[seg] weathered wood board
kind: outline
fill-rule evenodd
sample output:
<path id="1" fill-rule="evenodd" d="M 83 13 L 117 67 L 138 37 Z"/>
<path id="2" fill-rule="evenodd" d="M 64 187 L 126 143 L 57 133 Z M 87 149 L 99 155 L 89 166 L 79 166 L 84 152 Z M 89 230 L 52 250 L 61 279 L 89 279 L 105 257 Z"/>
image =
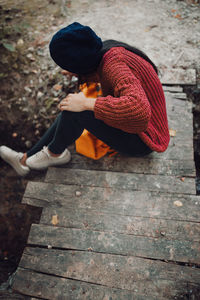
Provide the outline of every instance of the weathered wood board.
<path id="1" fill-rule="evenodd" d="M 196 70 L 194 69 L 180 69 L 182 68 L 177 69 L 173 69 L 171 68 L 170 70 L 166 69 L 161 70 L 160 79 L 163 85 L 167 85 L 165 84 L 172 85 L 195 85 L 196 83 Z"/>
<path id="2" fill-rule="evenodd" d="M 21 268 L 19 268 L 17 272 L 16 280 L 15 280 L 13 288 L 19 291 L 19 290 L 24 294 L 39 297 L 40 299 L 59 300 L 92 300 L 96 299 L 101 300 L 122 300 L 157 300 L 157 295 L 162 295 L 160 291 L 156 296 L 149 295 L 145 290 L 143 283 L 140 289 L 137 288 L 133 291 L 111 288 L 99 284 L 85 283 L 85 282 L 44 274 Z M 174 294 L 178 294 L 180 290 L 186 290 L 190 289 L 195 286 L 195 284 L 183 282 L 177 286 L 172 282 L 172 285 L 174 285 Z M 168 296 L 164 297 L 160 296 L 159 300 L 166 300 Z M 159 285 L 159 281 L 157 284 Z"/>
<path id="3" fill-rule="evenodd" d="M 184 92 L 183 91 L 183 87 L 182 87 L 178 85 L 176 86 L 177 85 L 169 86 L 163 85 L 163 88 L 164 92 L 180 93 Z"/>
<path id="4" fill-rule="evenodd" d="M 183 179 L 178 176 L 173 176 L 145 174 L 124 173 L 116 172 L 108 172 L 104 171 L 88 170 L 61 168 L 60 169 L 52 167 L 48 169 L 46 176 L 45 181 L 51 183 L 60 183 L 70 185 L 85 186 L 110 188 L 150 191 L 154 191 L 159 192 L 159 191 L 166 192 L 170 191 L 172 193 L 192 194 L 196 194 L 196 190 L 195 179 L 193 178 L 186 177 Z"/>
<path id="5" fill-rule="evenodd" d="M 191 195 L 175 194 L 169 192 L 165 193 L 161 193 L 145 191 L 138 191 L 124 190 L 100 187 L 95 187 L 55 184 L 43 183 L 29 182 L 27 186 L 23 200 L 22 202 L 37 206 L 51 207 L 52 211 L 56 208 L 66 208 L 85 209 L 89 211 L 97 211 L 100 213 L 105 213 L 119 215 L 124 215 L 138 217 L 150 217 L 154 218 L 184 221 L 199 222 L 200 218 L 200 196 Z"/>
<path id="6" fill-rule="evenodd" d="M 148 157 L 144 158 L 140 158 L 130 157 L 118 154 L 112 157 L 106 156 L 100 159 L 94 161 L 81 155 L 74 153 L 70 162 L 65 167 L 72 169 L 72 168 L 79 169 L 84 169 L 106 171 L 110 171 L 128 173 L 140 173 L 147 174 L 168 175 L 172 175 L 184 177 L 184 176 L 195 177 L 196 174 L 195 169 L 194 160 L 168 160 L 152 159 Z"/>
<path id="7" fill-rule="evenodd" d="M 116 287 L 129 290 L 134 290 L 133 277 L 135 281 L 156 280 L 169 280 L 168 273 L 172 274 L 170 280 L 183 280 L 189 282 L 196 283 L 200 283 L 200 270 L 197 268 L 191 268 L 187 266 L 183 266 L 176 264 L 150 260 L 132 256 L 122 256 L 110 254 L 106 254 L 89 251 L 84 251 L 68 250 L 68 251 L 53 249 L 36 248 L 26 247 L 24 253 L 24 254 L 20 262 L 20 268 L 26 268 L 27 264 L 33 270 L 39 272 L 44 272 L 48 274 L 53 274 L 67 278 L 71 278 L 88 282 L 89 281 L 111 287 Z M 148 268 L 152 272 L 145 272 Z M 177 273 L 179 273 L 181 277 L 177 278 Z"/>
<path id="8" fill-rule="evenodd" d="M 33 224 L 31 228 L 28 240 L 28 244 L 48 247 L 48 245 L 56 248 L 73 249 L 84 251 L 90 249 L 95 252 L 115 254 L 118 255 L 128 255 L 147 258 L 191 263 L 200 264 L 200 259 L 199 242 L 181 240 L 169 240 L 161 238 L 153 238 L 142 236 L 138 236 L 98 231 L 56 227 L 39 224 Z"/>
<path id="9" fill-rule="evenodd" d="M 72 207 L 66 208 L 44 208 L 39 224 L 54 225 L 58 227 L 65 227 L 81 229 L 87 229 L 97 231 L 102 231 L 149 237 L 182 240 L 196 241 L 200 243 L 200 223 L 175 220 L 164 219 L 149 217 L 140 217 L 121 215 L 115 214 L 115 210 L 111 213 L 101 213 L 98 211 L 93 210 L 92 213 L 86 208 L 77 210 L 76 208 Z"/>
<path id="10" fill-rule="evenodd" d="M 20 263 L 20 267 L 25 269 L 28 264 L 30 269 L 36 272 L 42 272 L 46 274 L 59 276 L 65 279 L 79 280 L 86 283 L 98 284 L 107 288 L 105 289 L 114 288 L 128 291 L 132 291 L 132 295 L 139 296 L 145 295 L 168 297 L 166 296 L 176 295 L 177 289 L 177 285 L 184 286 L 183 282 L 191 283 L 195 285 L 199 283 L 200 279 L 200 270 L 198 269 L 157 261 L 149 260 L 131 256 L 121 256 L 109 254 L 96 253 L 88 251 L 82 251 L 70 250 L 66 251 L 62 250 L 31 248 L 26 248 L 24 254 Z M 168 274 L 172 274 L 169 280 Z M 158 292 L 158 285 L 161 293 Z M 177 273 L 180 276 L 177 278 Z M 168 294 L 167 290 L 171 292 Z"/>

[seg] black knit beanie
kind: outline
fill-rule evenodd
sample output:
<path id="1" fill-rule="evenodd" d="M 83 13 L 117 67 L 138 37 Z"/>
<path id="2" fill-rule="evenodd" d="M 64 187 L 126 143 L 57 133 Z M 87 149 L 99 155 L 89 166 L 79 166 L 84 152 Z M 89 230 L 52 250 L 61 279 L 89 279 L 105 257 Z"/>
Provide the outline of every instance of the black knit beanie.
<path id="1" fill-rule="evenodd" d="M 61 68 L 70 72 L 82 75 L 91 73 L 96 70 L 101 60 L 102 56 L 101 52 L 102 44 L 101 40 L 89 26 L 84 26 L 79 23 L 75 22 L 60 30 L 53 36 L 51 41 L 49 45 L 50 54 L 55 63 L 61 67 Z"/>

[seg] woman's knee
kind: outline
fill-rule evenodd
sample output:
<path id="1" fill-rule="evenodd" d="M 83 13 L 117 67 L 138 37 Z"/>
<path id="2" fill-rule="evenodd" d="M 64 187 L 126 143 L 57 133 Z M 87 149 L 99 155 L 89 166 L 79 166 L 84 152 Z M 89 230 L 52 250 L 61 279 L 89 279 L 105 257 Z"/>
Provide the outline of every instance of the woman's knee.
<path id="1" fill-rule="evenodd" d="M 65 118 L 75 119 L 77 121 L 81 121 L 79 122 L 84 121 L 82 122 L 87 121 L 88 121 L 94 118 L 94 113 L 89 111 L 76 112 L 66 111 L 62 111 L 60 114 L 60 118 L 62 118 L 67 119 Z"/>

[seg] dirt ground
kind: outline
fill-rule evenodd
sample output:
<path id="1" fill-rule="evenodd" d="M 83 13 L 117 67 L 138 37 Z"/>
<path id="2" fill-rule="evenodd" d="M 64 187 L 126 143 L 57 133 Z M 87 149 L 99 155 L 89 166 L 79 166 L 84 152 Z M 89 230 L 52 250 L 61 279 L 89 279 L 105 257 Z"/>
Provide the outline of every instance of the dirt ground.
<path id="1" fill-rule="evenodd" d="M 1 37 L 0 48 L 1 59 L 0 64 L 0 145 L 4 144 L 20 151 L 25 151 L 33 145 L 48 127 L 57 114 L 57 103 L 69 92 L 75 89 L 76 81 L 70 82 L 68 78 L 63 76 L 60 69 L 56 66 L 50 58 L 48 50 L 48 44 L 52 34 L 62 27 L 76 21 L 90 26 L 104 39 L 110 38 L 124 41 L 142 49 L 155 63 L 162 73 L 167 68 L 195 68 L 197 72 L 197 85 L 192 87 L 185 87 L 185 91 L 194 103 L 194 136 L 195 154 L 197 167 L 200 171 L 200 45 L 200 6 L 199 1 L 191 0 L 184 1 L 166 0 L 103 0 L 99 1 L 91 0 L 33 0 L 29 1 L 23 0 L 0 0 L 0 33 Z M 8 290 L 10 282 L 9 277 L 16 268 L 25 245 L 31 223 L 39 221 L 41 210 L 33 207 L 22 205 L 21 200 L 28 180 L 39 180 L 44 174 L 35 173 L 24 179 L 18 178 L 13 170 L 1 160 L 0 165 L 0 270 L 0 290 Z M 197 177 L 198 188 L 200 193 L 200 177 Z"/>

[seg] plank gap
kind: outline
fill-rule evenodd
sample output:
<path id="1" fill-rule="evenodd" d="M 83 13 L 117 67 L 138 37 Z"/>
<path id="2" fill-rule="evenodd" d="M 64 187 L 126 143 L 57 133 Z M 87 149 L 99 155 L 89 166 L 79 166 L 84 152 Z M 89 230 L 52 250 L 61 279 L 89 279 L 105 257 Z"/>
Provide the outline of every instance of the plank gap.
<path id="1" fill-rule="evenodd" d="M 103 252 L 97 251 L 72 248 L 69 248 L 52 246 L 50 249 L 50 250 L 66 251 L 70 251 L 83 252 L 90 252 L 100 254 L 106 254 L 114 256 L 123 257 L 132 257 L 141 258 L 145 260 L 152 261 L 156 261 L 174 265 L 178 265 L 188 267 L 199 269 L 200 269 L 200 264 L 196 263 L 171 260 L 155 258 L 145 257 L 147 256 L 134 255 L 119 253 L 107 252 Z M 44 249 L 49 249 L 47 246 L 44 246 L 35 244 L 27 243 L 27 247 L 37 248 Z M 49 274 L 45 273 L 43 273 L 47 275 Z M 63 276 L 58 276 L 61 277 Z"/>
<path id="2" fill-rule="evenodd" d="M 49 272 L 49 273 L 41 271 L 36 271 L 32 269 L 24 267 L 19 267 L 22 269 L 33 272 L 34 273 L 40 274 L 47 275 L 51 277 L 63 278 L 68 279 L 73 281 L 78 282 L 88 283 L 92 285 L 103 286 L 101 287 L 107 288 L 107 285 L 106 285 L 96 282 L 95 283 L 91 281 L 82 280 L 80 279 L 76 279 L 72 277 L 67 277 L 67 276 L 65 277 L 61 275 L 55 274 Z M 115 289 L 123 291 L 133 291 L 128 289 L 123 289 L 119 287 L 115 287 Z"/>

